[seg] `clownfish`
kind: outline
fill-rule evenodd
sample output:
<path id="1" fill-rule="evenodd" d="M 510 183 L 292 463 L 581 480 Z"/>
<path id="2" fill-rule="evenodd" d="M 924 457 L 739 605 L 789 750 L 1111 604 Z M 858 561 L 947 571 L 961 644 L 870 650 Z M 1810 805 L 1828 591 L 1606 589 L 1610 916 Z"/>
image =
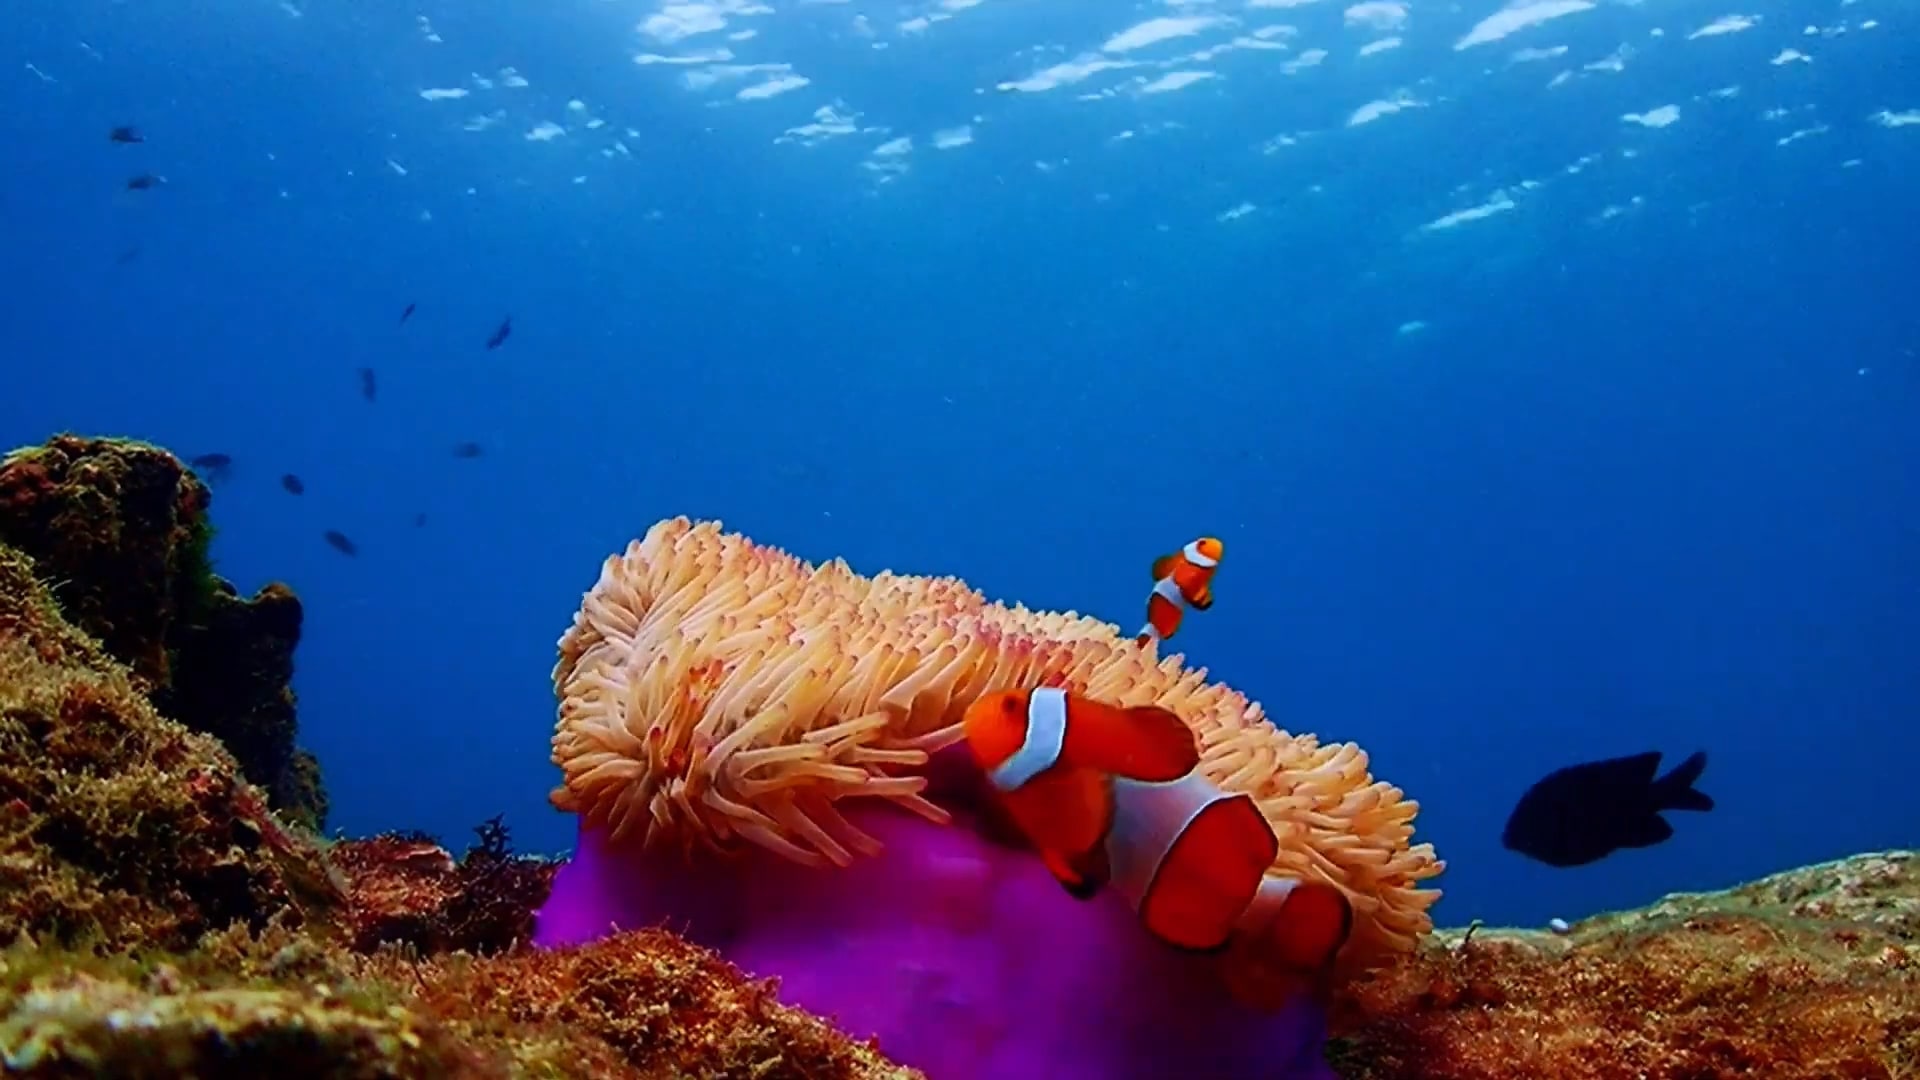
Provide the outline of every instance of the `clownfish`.
<path id="1" fill-rule="evenodd" d="M 1145 780 L 1175 780 L 1192 772 L 1200 758 L 1192 730 L 1170 710 L 1149 706 L 1125 709 L 1070 695 L 1054 687 L 991 694 L 975 701 L 966 711 L 963 724 L 965 738 L 977 764 L 987 773 L 1001 807 L 1033 844 L 1046 866 L 1072 895 L 1085 899 L 1106 885 L 1110 876 L 1106 842 L 1117 818 L 1113 784 L 1116 775 Z"/>
<path id="2" fill-rule="evenodd" d="M 1159 557 L 1152 564 L 1153 585 L 1147 602 L 1147 621 L 1135 639 L 1140 645 L 1171 638 L 1178 630 L 1184 611 L 1189 607 L 1203 611 L 1209 609 L 1213 602 L 1211 583 L 1224 549 L 1222 541 L 1214 537 L 1201 537 L 1185 545 L 1180 551 Z"/>
<path id="3" fill-rule="evenodd" d="M 1070 894 L 1085 900 L 1107 886 L 1125 898 L 1150 933 L 1173 947 L 1196 951 L 1228 950 L 1241 954 L 1250 999 L 1281 1001 L 1325 972 L 1351 931 L 1352 905 L 1336 886 L 1268 875 L 1280 843 L 1251 795 L 1226 793 L 1198 772 L 1198 746 L 1191 728 L 1170 711 L 1155 707 L 1120 709 L 1048 687 L 986 695 L 968 708 L 963 724 L 967 743 L 1007 812 Z"/>

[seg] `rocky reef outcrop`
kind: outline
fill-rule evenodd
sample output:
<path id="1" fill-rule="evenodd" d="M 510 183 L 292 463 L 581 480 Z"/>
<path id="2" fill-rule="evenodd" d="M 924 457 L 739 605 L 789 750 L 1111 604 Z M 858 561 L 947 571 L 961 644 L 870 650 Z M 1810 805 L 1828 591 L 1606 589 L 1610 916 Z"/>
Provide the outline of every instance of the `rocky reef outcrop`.
<path id="1" fill-rule="evenodd" d="M 318 848 L 275 818 L 260 790 L 243 780 L 233 759 L 215 739 L 164 719 L 140 691 L 133 673 L 61 616 L 51 592 L 35 577 L 34 563 L 16 551 L 0 546 L 0 943 L 23 937 L 98 950 L 189 948 L 204 934 L 239 925 L 259 930 L 274 918 L 298 926 L 345 899 Z"/>
<path id="2" fill-rule="evenodd" d="M 319 829 L 328 808 L 316 759 L 296 746 L 295 699 L 289 683 L 303 615 L 297 596 L 283 584 L 270 584 L 248 599 L 213 572 L 207 553 L 214 531 L 208 515 L 211 492 L 193 472 L 167 451 L 135 441 L 60 435 L 41 446 L 16 450 L 0 462 L 0 541 L 31 558 L 66 616 L 129 669 L 132 684 L 169 717 L 218 738 L 237 757 L 247 778 L 266 791 L 273 806 L 291 820 Z"/>

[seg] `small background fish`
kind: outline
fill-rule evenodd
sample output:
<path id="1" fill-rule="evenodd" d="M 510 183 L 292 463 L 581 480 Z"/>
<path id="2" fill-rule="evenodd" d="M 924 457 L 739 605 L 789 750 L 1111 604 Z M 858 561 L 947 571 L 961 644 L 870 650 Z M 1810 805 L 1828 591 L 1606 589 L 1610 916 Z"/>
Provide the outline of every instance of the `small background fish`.
<path id="1" fill-rule="evenodd" d="M 188 463 L 211 486 L 224 482 L 229 477 L 233 461 L 232 455 L 222 452 L 212 452 L 191 458 Z"/>

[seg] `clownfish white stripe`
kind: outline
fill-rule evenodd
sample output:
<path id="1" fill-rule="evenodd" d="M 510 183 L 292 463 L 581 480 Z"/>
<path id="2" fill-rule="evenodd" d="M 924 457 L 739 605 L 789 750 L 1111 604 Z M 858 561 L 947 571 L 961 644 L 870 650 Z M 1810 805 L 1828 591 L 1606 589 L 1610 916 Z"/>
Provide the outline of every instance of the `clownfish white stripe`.
<path id="1" fill-rule="evenodd" d="M 1231 797 L 1196 771 L 1171 782 L 1143 782 L 1120 777 L 1114 779 L 1114 818 L 1106 843 L 1110 872 L 1109 884 L 1138 911 L 1172 847 L 1200 813 L 1214 803 Z"/>
<path id="2" fill-rule="evenodd" d="M 1156 581 L 1152 590 L 1154 594 L 1158 595 L 1184 610 L 1188 607 L 1186 599 L 1172 577 L 1168 576 Z"/>
<path id="3" fill-rule="evenodd" d="M 1236 930 L 1244 930 L 1270 922 L 1272 912 L 1283 905 L 1299 883 L 1298 879 L 1290 877 L 1277 877 L 1270 875 L 1263 879 L 1257 892 L 1236 921 Z"/>
<path id="4" fill-rule="evenodd" d="M 1164 640 L 1158 631 L 1151 622 L 1147 622 L 1136 635 L 1137 638 L 1144 637 L 1156 641 Z"/>
<path id="5" fill-rule="evenodd" d="M 1190 541 L 1183 547 L 1182 552 L 1187 561 L 1199 568 L 1213 568 L 1217 566 L 1217 560 L 1209 557 L 1200 551 L 1198 541 Z"/>
<path id="6" fill-rule="evenodd" d="M 1062 751 L 1067 721 L 1067 693 L 1060 688 L 1042 687 L 1030 690 L 1025 735 L 1018 749 L 990 773 L 991 782 L 1002 791 L 1015 791 L 1057 762 Z"/>

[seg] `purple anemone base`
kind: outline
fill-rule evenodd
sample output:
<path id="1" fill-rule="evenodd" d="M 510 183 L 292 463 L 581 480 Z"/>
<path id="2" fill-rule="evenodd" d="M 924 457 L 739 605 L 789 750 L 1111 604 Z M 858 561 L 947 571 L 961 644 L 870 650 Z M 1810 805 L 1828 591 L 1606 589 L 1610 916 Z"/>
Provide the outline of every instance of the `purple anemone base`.
<path id="1" fill-rule="evenodd" d="M 879 839 L 887 850 L 844 869 L 808 869 L 758 848 L 734 858 L 703 857 L 690 864 L 679 852 L 646 852 L 611 847 L 599 832 L 582 830 L 574 857 L 558 874 L 549 900 L 538 914 L 535 943 L 551 947 L 588 942 L 612 930 L 667 925 L 758 977 L 778 977 L 780 999 L 828 1018 L 855 1038 L 875 1037 L 883 1053 L 938 1080 L 1202 1080 L 1335 1080 L 1323 1059 L 1324 1015 L 1309 1001 L 1276 1013 L 1258 1013 L 1231 1000 L 1207 958 L 1171 950 L 1147 935 L 1122 900 L 1108 892 L 1084 903 L 1069 896 L 1031 853 L 995 844 L 961 814 L 950 826 L 938 826 L 889 805 L 847 812 L 847 820 Z"/>

